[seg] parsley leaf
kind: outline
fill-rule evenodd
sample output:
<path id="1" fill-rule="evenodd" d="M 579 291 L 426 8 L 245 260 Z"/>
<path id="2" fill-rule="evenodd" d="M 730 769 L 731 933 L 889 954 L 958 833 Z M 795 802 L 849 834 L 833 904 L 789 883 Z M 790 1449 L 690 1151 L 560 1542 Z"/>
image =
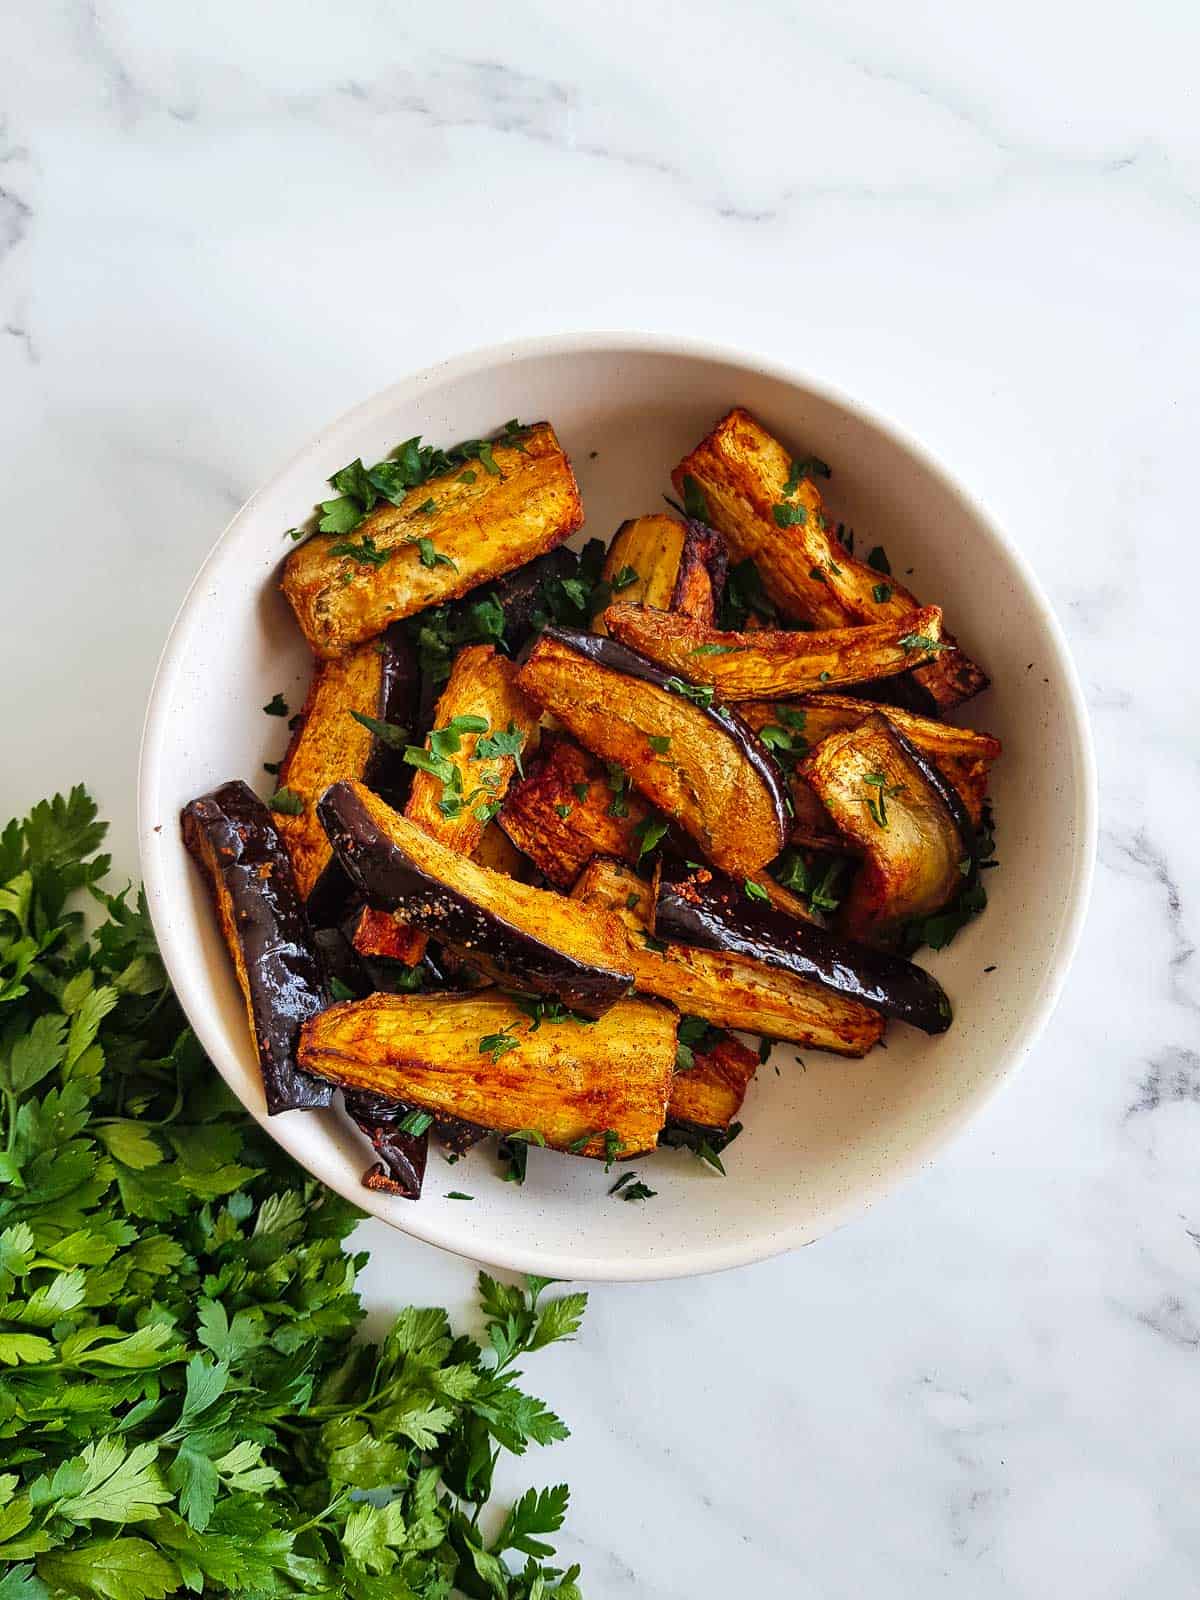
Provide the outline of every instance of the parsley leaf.
<path id="1" fill-rule="evenodd" d="M 282 786 L 275 791 L 268 801 L 269 808 L 280 814 L 294 816 L 302 815 L 305 809 L 305 802 L 301 795 L 287 786 Z"/>
<path id="2" fill-rule="evenodd" d="M 404 750 L 409 731 L 399 726 L 351 709 L 349 715 L 389 749 Z"/>
<path id="3" fill-rule="evenodd" d="M 276 692 L 270 701 L 263 707 L 263 711 L 269 716 L 286 717 L 289 713 L 289 708 L 281 693 Z"/>
<path id="4" fill-rule="evenodd" d="M 713 685 L 697 685 L 689 683 L 676 676 L 669 676 L 664 683 L 664 687 L 706 709 L 711 706 L 715 692 Z"/>
<path id="5" fill-rule="evenodd" d="M 685 473 L 682 482 L 685 514 L 690 518 L 709 525 L 711 520 L 707 501 L 701 486 L 694 476 Z"/>

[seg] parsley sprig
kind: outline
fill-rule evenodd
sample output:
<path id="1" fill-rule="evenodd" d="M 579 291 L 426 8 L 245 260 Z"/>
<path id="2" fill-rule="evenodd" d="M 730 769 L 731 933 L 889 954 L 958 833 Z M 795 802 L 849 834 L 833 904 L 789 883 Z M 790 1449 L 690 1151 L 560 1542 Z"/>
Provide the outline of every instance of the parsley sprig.
<path id="1" fill-rule="evenodd" d="M 565 1485 L 523 1493 L 489 1539 L 479 1525 L 500 1456 L 566 1438 L 568 1429 L 544 1403 L 518 1388 L 517 1361 L 578 1331 L 587 1296 L 545 1297 L 545 1277 L 510 1286 L 479 1275 L 486 1346 L 454 1334 L 444 1310 L 407 1308 L 378 1343 L 363 1341 L 355 1277 L 365 1258 L 344 1248 L 360 1213 L 297 1169 L 234 1103 L 186 1025 L 158 956 L 143 896 L 104 893 L 103 823 L 80 787 L 0 831 L 0 1359 L 3 1363 L 4 1503 L 0 1515 L 0 1591 L 6 1599 L 159 1600 L 179 1594 L 369 1599 L 406 1593 L 434 1599 L 458 1590 L 518 1600 L 580 1600 L 577 1568 L 555 1570 L 550 1538 L 562 1525 L 569 1497 Z M 69 896 L 90 890 L 102 916 L 90 937 Z"/>

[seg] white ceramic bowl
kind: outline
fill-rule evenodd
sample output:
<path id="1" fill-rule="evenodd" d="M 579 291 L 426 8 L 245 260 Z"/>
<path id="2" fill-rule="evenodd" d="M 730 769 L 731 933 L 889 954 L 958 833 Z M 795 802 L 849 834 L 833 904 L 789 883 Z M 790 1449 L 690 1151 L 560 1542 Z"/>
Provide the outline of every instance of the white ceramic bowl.
<path id="1" fill-rule="evenodd" d="M 328 426 L 238 512 L 195 579 L 170 633 L 151 696 L 142 748 L 139 797 L 141 857 L 151 913 L 171 979 L 206 1050 L 237 1095 L 299 1163 L 358 1204 L 415 1237 L 492 1264 L 565 1278 L 651 1279 L 731 1267 L 805 1244 L 843 1223 L 932 1157 L 1016 1067 L 1051 1013 L 1076 944 L 1088 898 L 1095 839 L 1095 778 L 1087 719 L 1073 666 L 1050 607 L 1022 557 L 986 516 L 919 447 L 848 399 L 759 359 L 678 341 L 618 334 L 535 339 L 462 357 L 403 380 Z M 894 1025 L 886 1049 L 855 1063 L 780 1044 L 750 1090 L 725 1180 L 683 1152 L 662 1152 L 637 1166 L 658 1194 L 643 1205 L 611 1201 L 602 1167 L 532 1150 L 524 1188 L 502 1182 L 486 1147 L 453 1168 L 432 1158 L 418 1204 L 362 1189 L 367 1146 L 338 1111 L 286 1114 L 267 1121 L 242 1004 L 202 886 L 181 845 L 177 820 L 182 804 L 232 776 L 269 788 L 261 763 L 280 756 L 286 729 L 260 709 L 279 690 L 294 708 L 302 702 L 311 661 L 276 584 L 286 528 L 307 519 L 331 472 L 356 456 L 375 460 L 413 433 L 439 444 L 490 432 L 510 417 L 551 418 L 579 473 L 590 534 L 608 538 L 622 519 L 660 507 L 672 467 L 731 404 L 745 404 L 784 440 L 833 464 L 830 505 L 870 545 L 880 541 L 919 597 L 943 605 L 952 629 L 991 673 L 994 687 L 964 708 L 960 717 L 1001 737 L 1005 753 L 993 776 L 1001 869 L 988 875 L 989 909 L 942 953 L 921 955 L 954 999 L 956 1023 L 939 1039 Z M 474 1195 L 473 1204 L 445 1198 L 450 1189 Z"/>

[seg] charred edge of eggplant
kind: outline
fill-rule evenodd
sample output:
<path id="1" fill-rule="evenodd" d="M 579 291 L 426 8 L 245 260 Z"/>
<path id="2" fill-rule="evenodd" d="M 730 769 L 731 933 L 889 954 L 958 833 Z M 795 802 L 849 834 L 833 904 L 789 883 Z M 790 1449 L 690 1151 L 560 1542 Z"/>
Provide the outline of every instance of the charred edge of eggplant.
<path id="1" fill-rule="evenodd" d="M 828 989 L 859 1000 L 890 1017 L 909 1023 L 929 1034 L 943 1033 L 954 1018 L 948 997 L 933 976 L 904 958 L 849 941 L 747 897 L 742 887 L 715 870 L 704 869 L 698 874 L 674 862 L 664 862 L 655 908 L 655 933 L 658 937 L 740 955 L 788 971 Z"/>
<path id="2" fill-rule="evenodd" d="M 401 623 L 390 626 L 376 642 L 382 659 L 381 680 L 376 714 L 381 721 L 411 730 L 411 724 L 417 707 L 420 684 L 420 675 L 415 651 Z M 363 774 L 363 781 L 374 791 L 398 809 L 404 805 L 415 769 L 404 762 L 404 751 L 373 737 L 370 755 Z"/>
<path id="3" fill-rule="evenodd" d="M 491 976 L 496 971 L 516 978 L 520 987 L 559 997 L 573 1008 L 599 1016 L 631 989 L 629 975 L 583 962 L 511 924 L 413 862 L 396 843 L 380 831 L 348 784 L 331 785 L 318 804 L 318 815 L 336 854 L 369 903 L 384 909 L 402 908 L 407 922 L 433 934 L 458 955 Z"/>
<path id="4" fill-rule="evenodd" d="M 686 518 L 684 522 L 685 534 L 676 581 L 671 600 L 671 610 L 676 611 L 688 570 L 692 564 L 699 564 L 707 571 L 712 592 L 714 615 L 719 611 L 724 595 L 729 566 L 728 548 L 723 536 L 715 529 L 697 519 Z"/>
<path id="5" fill-rule="evenodd" d="M 304 906 L 311 926 L 317 929 L 331 929 L 340 927 L 349 919 L 356 915 L 362 904 L 362 896 L 335 854 L 325 866 L 310 890 Z"/>
<path id="6" fill-rule="evenodd" d="M 541 637 L 558 643 L 602 667 L 645 682 L 667 694 L 676 692 L 667 686 L 670 679 L 678 679 L 679 674 L 666 671 L 646 657 L 610 637 L 588 634 L 552 625 L 543 630 Z M 746 723 L 732 710 L 714 698 L 707 707 L 689 698 L 689 703 L 729 736 L 768 791 L 779 823 L 786 834 L 789 815 L 786 785 L 777 765 Z M 521 659 L 528 659 L 529 649 Z"/>
<path id="7" fill-rule="evenodd" d="M 412 1200 L 420 1199 L 428 1154 L 428 1131 L 418 1135 L 404 1131 L 399 1126 L 412 1108 L 368 1091 L 345 1089 L 343 1093 L 343 1103 L 350 1118 L 371 1143 L 381 1161 L 363 1176 L 365 1187 L 384 1190 Z"/>
<path id="8" fill-rule="evenodd" d="M 218 886 L 211 881 L 203 844 L 207 843 L 231 905 L 254 1022 L 254 1032 L 268 1114 L 328 1106 L 333 1098 L 330 1086 L 302 1071 L 293 1058 L 301 1025 L 325 1007 L 325 984 L 289 856 L 268 809 L 245 783 L 235 779 L 185 806 L 181 819 L 185 844 L 200 866 L 215 900 Z"/>

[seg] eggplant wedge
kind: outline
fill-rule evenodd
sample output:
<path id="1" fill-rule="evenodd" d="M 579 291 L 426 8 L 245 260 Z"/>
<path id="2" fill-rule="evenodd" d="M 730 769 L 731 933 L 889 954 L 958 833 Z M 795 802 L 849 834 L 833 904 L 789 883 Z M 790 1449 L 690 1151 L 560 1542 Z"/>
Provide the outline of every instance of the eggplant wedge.
<path id="1" fill-rule="evenodd" d="M 739 407 L 728 413 L 671 475 L 681 495 L 690 477 L 704 496 L 710 521 L 725 537 L 733 560 L 753 559 L 768 595 L 785 617 L 823 629 L 835 629 L 897 618 L 920 607 L 920 602 L 898 581 L 855 559 L 832 533 L 811 474 L 750 413 Z M 987 687 L 988 677 L 947 632 L 942 634 L 945 649 L 913 673 L 935 710 L 947 710 Z"/>
<path id="2" fill-rule="evenodd" d="M 278 784 L 300 798 L 304 809 L 296 815 L 277 813 L 277 825 L 290 853 L 300 894 L 306 899 L 329 862 L 331 851 L 316 815 L 316 802 L 329 784 L 341 778 L 355 778 L 386 794 L 395 795 L 404 768 L 395 744 L 403 745 L 403 722 L 411 708 L 416 668 L 409 645 L 393 631 L 381 639 L 355 649 L 339 659 L 317 664 L 300 720 L 280 768 Z M 380 737 L 360 717 L 398 728 L 392 744 Z"/>
<path id="3" fill-rule="evenodd" d="M 668 1107 L 668 1123 L 673 1130 L 690 1133 L 697 1137 L 728 1136 L 733 1119 L 739 1114 L 746 1093 L 759 1065 L 759 1056 L 729 1033 L 713 1028 L 702 1045 L 694 1048 L 692 1066 L 675 1072 Z M 672 1138 L 671 1143 L 683 1142 Z"/>
<path id="4" fill-rule="evenodd" d="M 607 762 L 617 763 L 640 793 L 695 840 L 703 854 L 738 877 L 755 873 L 778 854 L 786 838 L 786 796 L 777 767 L 733 711 L 614 640 L 555 628 L 545 630 L 528 654 L 518 681 L 529 697 L 553 714 L 580 743 Z"/>
<path id="5" fill-rule="evenodd" d="M 612 541 L 601 573 L 608 595 L 619 594 L 623 601 L 687 615 L 704 624 L 712 624 L 725 580 L 727 559 L 722 536 L 698 522 L 681 520 L 666 514 L 653 514 L 623 522 Z M 602 613 L 593 620 L 593 631 L 602 635 L 607 632 Z"/>
<path id="6" fill-rule="evenodd" d="M 839 925 L 849 937 L 873 944 L 888 944 L 909 920 L 929 916 L 947 906 L 959 893 L 974 864 L 974 830 L 957 791 L 922 752 L 883 715 L 875 715 L 854 728 L 830 735 L 820 742 L 800 769 L 839 831 L 863 859 L 839 913 Z"/>
<path id="7" fill-rule="evenodd" d="M 811 694 L 786 704 L 764 701 L 739 704 L 739 713 L 788 771 L 794 815 L 790 841 L 813 849 L 851 849 L 840 835 L 810 784 L 795 771 L 800 762 L 826 737 L 861 726 L 868 718 L 880 713 L 935 764 L 957 792 L 974 827 L 980 824 L 991 768 L 1001 754 L 1001 742 L 990 735 L 917 715 L 897 708 L 846 696 Z"/>
<path id="8" fill-rule="evenodd" d="M 272 814 L 244 783 L 235 780 L 188 804 L 180 815 L 184 843 L 205 877 L 245 1001 L 251 1036 L 258 1056 L 268 1114 L 330 1104 L 329 1086 L 307 1075 L 296 1063 L 295 1053 L 301 1024 L 325 1007 L 324 974 L 313 946 L 292 865 Z"/>
<path id="9" fill-rule="evenodd" d="M 572 468 L 549 423 L 539 422 L 516 438 L 496 441 L 484 460 L 474 460 L 409 492 L 400 506 L 386 505 L 368 514 L 350 534 L 317 534 L 298 547 L 286 561 L 281 586 L 311 647 L 319 657 L 332 657 L 382 632 L 391 623 L 458 596 L 543 554 L 563 542 L 583 524 L 582 502 Z"/>
<path id="10" fill-rule="evenodd" d="M 545 735 L 524 779 L 512 787 L 497 821 L 513 844 L 527 855 L 551 883 L 568 890 L 594 855 L 607 855 L 635 863 L 639 853 L 639 828 L 650 813 L 637 795 L 629 793 L 623 774 L 610 781 L 603 765 L 571 740 L 561 735 Z"/>
<path id="11" fill-rule="evenodd" d="M 619 862 L 597 858 L 591 862 L 572 891 L 573 900 L 613 913 L 625 928 L 627 956 L 640 991 L 671 1002 L 682 1012 L 699 1016 L 718 1026 L 743 1030 L 850 1057 L 863 1057 L 881 1038 L 885 1022 L 879 1012 L 813 982 L 757 960 L 650 935 L 655 898 L 649 885 Z"/>
<path id="12" fill-rule="evenodd" d="M 872 680 L 907 671 L 937 648 L 942 614 L 936 607 L 927 607 L 878 624 L 820 632 L 762 629 L 745 633 L 723 632 L 687 619 L 632 605 L 614 604 L 603 614 L 610 636 L 691 683 L 710 685 L 720 701 L 735 702 L 771 697 L 781 699 L 816 690 Z"/>
<path id="13" fill-rule="evenodd" d="M 337 856 L 370 905 L 400 911 L 408 923 L 430 934 L 475 968 L 526 990 L 559 997 L 566 1005 L 592 1015 L 602 1013 L 631 989 L 633 974 L 622 962 L 620 929 L 600 911 L 583 910 L 553 892 L 520 884 L 459 855 L 392 810 L 359 783 L 338 783 L 328 789 L 318 810 Z"/>
<path id="14" fill-rule="evenodd" d="M 407 1133 L 401 1126 L 412 1108 L 366 1091 L 348 1089 L 342 1094 L 346 1111 L 373 1146 L 380 1160 L 365 1172 L 362 1180 L 364 1187 L 414 1200 L 420 1198 L 428 1156 L 428 1130 L 419 1134 Z"/>
<path id="15" fill-rule="evenodd" d="M 696 870 L 681 864 L 663 863 L 655 909 L 655 932 L 660 939 L 676 940 L 773 966 L 845 997 L 856 999 L 888 1016 L 906 1022 L 932 1035 L 946 1031 L 953 1019 L 947 994 L 929 973 L 902 958 L 847 939 L 787 915 L 771 905 L 748 897 L 741 885 L 703 868 Z M 706 1015 L 698 1006 L 687 1009 Z"/>
<path id="16" fill-rule="evenodd" d="M 597 1021 L 532 1022 L 528 1007 L 508 995 L 490 991 L 467 995 L 375 996 L 334 1006 L 313 1020 L 302 1036 L 301 1057 L 306 1070 L 343 1087 L 367 1090 L 440 1117 L 457 1118 L 503 1134 L 535 1129 L 552 1149 L 600 1159 L 638 1155 L 654 1149 L 665 1119 L 676 1056 L 676 1014 L 672 1008 L 648 1000 L 627 1000 L 613 1006 Z"/>

